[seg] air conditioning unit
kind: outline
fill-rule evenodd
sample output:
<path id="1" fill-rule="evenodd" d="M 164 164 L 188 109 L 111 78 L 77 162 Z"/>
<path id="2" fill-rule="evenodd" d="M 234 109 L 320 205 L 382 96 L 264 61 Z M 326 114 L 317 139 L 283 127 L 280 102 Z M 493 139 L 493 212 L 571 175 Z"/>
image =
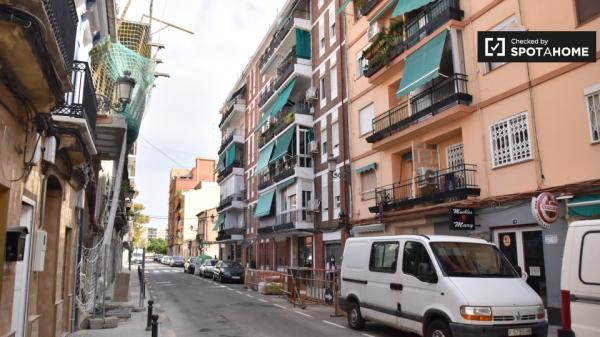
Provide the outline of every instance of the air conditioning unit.
<path id="1" fill-rule="evenodd" d="M 305 98 L 307 101 L 316 100 L 318 99 L 318 91 L 316 87 L 311 87 L 306 90 Z"/>
<path id="2" fill-rule="evenodd" d="M 378 21 L 376 21 L 369 25 L 368 34 L 368 38 L 369 40 L 375 37 L 379 32 L 379 26 L 377 22 Z"/>
<path id="3" fill-rule="evenodd" d="M 308 145 L 308 149 L 310 153 L 317 154 L 319 153 L 319 145 L 317 141 L 313 140 L 314 141 L 310 141 Z"/>
<path id="4" fill-rule="evenodd" d="M 316 199 L 314 199 L 309 201 L 309 209 L 314 212 L 320 212 L 320 207 L 321 205 L 320 200 Z"/>
<path id="5" fill-rule="evenodd" d="M 437 173 L 435 169 L 427 167 L 418 167 L 417 170 L 417 187 L 422 188 L 430 186 L 436 186 L 437 184 Z"/>

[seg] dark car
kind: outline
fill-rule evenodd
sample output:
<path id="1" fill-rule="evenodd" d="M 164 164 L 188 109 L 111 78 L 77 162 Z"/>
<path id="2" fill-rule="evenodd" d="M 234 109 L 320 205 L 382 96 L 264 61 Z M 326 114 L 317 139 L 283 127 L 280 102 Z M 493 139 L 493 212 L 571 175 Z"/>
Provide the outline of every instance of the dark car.
<path id="1" fill-rule="evenodd" d="M 243 282 L 244 276 L 244 269 L 242 265 L 238 262 L 232 261 L 219 261 L 214 268 L 213 275 L 213 280 L 218 280 L 223 283 L 224 282 Z"/>
<path id="2" fill-rule="evenodd" d="M 197 257 L 191 257 L 187 259 L 187 260 L 184 264 L 183 268 L 185 273 L 194 274 L 195 269 L 195 265 Z"/>
<path id="3" fill-rule="evenodd" d="M 170 261 L 169 265 L 172 267 L 183 267 L 184 265 L 184 259 L 180 256 L 173 256 L 170 260 Z"/>

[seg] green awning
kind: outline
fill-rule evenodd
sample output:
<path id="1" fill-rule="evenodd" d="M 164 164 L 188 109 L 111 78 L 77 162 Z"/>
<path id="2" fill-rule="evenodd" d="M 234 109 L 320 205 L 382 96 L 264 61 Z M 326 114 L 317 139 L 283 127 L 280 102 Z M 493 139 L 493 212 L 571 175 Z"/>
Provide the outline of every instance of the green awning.
<path id="1" fill-rule="evenodd" d="M 600 204 L 593 205 L 577 206 L 571 204 L 593 201 L 600 201 L 600 195 L 589 195 L 587 196 L 574 197 L 568 200 L 569 212 L 569 216 L 575 217 L 592 218 L 596 218 L 600 216 Z"/>
<path id="2" fill-rule="evenodd" d="M 224 222 L 225 218 L 225 213 L 219 213 L 218 217 L 213 228 L 213 231 L 218 231 L 221 226 Z"/>
<path id="3" fill-rule="evenodd" d="M 262 116 L 258 124 L 257 123 L 257 128 L 262 127 L 267 121 L 269 117 L 275 117 L 287 103 L 295 85 L 297 78 L 295 78 L 289 82 L 279 94 L 277 99 L 270 109 L 265 112 Z"/>
<path id="4" fill-rule="evenodd" d="M 277 185 L 277 189 L 280 190 L 282 190 L 296 183 L 296 178 L 294 178 L 286 181 Z"/>
<path id="5" fill-rule="evenodd" d="M 217 170 L 218 170 L 222 169 L 224 164 L 225 158 L 225 153 L 222 153 L 219 157 L 217 165 Z"/>
<path id="6" fill-rule="evenodd" d="M 359 174 L 361 174 L 374 170 L 376 170 L 377 166 L 377 163 L 372 163 L 367 165 L 366 165 L 357 169 L 356 168 L 356 172 Z"/>
<path id="7" fill-rule="evenodd" d="M 259 156 L 255 171 L 258 173 L 264 170 L 267 166 L 271 157 L 272 152 L 274 147 L 275 142 L 271 142 L 269 145 L 264 148 L 259 152 Z"/>
<path id="8" fill-rule="evenodd" d="M 373 16 L 374 17 L 369 20 L 369 23 L 371 23 L 378 20 L 386 14 L 393 6 L 397 1 L 398 0 L 388 0 L 388 3 Z"/>
<path id="9" fill-rule="evenodd" d="M 347 5 L 353 0 L 345 0 L 341 5 L 338 10 L 337 13 L 338 15 L 342 12 L 344 11 L 345 7 L 347 7 Z"/>
<path id="10" fill-rule="evenodd" d="M 400 0 L 394 10 L 392 14 L 392 18 L 393 17 L 409 12 L 426 5 L 434 0 Z"/>
<path id="11" fill-rule="evenodd" d="M 261 127 L 267 122 L 270 115 L 270 110 L 266 112 L 262 115 L 262 116 L 259 122 L 256 127 L 257 129 Z"/>
<path id="12" fill-rule="evenodd" d="M 235 160 L 236 144 L 237 143 L 232 143 L 229 147 L 226 152 L 226 167 L 228 167 L 233 164 L 234 160 Z"/>
<path id="13" fill-rule="evenodd" d="M 296 130 L 296 127 L 291 127 L 285 132 L 276 139 L 276 146 L 272 156 L 269 162 L 270 164 L 281 158 L 287 153 L 289 147 Z"/>
<path id="14" fill-rule="evenodd" d="M 301 29 L 296 28 L 296 56 L 299 58 L 311 60 L 311 37 L 309 32 Z"/>
<path id="15" fill-rule="evenodd" d="M 403 96 L 420 87 L 429 81 L 434 79 L 439 75 L 439 71 L 442 54 L 447 35 L 447 30 L 444 31 L 407 57 L 404 68 L 404 73 L 401 79 L 400 85 L 397 93 L 397 97 Z"/>
<path id="16" fill-rule="evenodd" d="M 267 216 L 271 214 L 272 205 L 274 198 L 275 190 L 271 190 L 271 191 L 261 195 L 259 197 L 255 211 L 255 216 L 258 217 L 262 217 Z"/>

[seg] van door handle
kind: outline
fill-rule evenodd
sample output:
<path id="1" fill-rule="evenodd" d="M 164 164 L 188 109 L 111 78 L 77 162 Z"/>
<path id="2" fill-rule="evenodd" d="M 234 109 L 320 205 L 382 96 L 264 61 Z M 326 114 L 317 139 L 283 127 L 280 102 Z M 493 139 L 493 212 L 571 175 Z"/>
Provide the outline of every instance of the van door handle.
<path id="1" fill-rule="evenodd" d="M 403 289 L 403 285 L 398 283 L 390 283 L 390 289 L 395 290 L 402 291 Z"/>

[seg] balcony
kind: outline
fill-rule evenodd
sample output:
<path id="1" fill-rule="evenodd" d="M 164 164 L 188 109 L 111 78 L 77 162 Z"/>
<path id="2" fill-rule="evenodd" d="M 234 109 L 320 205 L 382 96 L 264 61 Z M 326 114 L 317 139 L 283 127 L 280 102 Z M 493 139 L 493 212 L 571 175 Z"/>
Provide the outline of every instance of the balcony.
<path id="1" fill-rule="evenodd" d="M 244 135 L 242 130 L 235 129 L 229 133 L 222 141 L 219 149 L 218 152 L 219 156 L 232 142 L 234 142 L 242 144 L 244 143 Z"/>
<path id="2" fill-rule="evenodd" d="M 232 208 L 237 209 L 243 209 L 245 206 L 245 196 L 241 193 L 235 193 L 223 199 L 222 199 L 218 207 L 217 208 L 217 212 L 225 211 Z"/>
<path id="3" fill-rule="evenodd" d="M 88 62 L 74 61 L 72 67 L 71 78 L 73 91 L 69 92 L 65 94 L 65 103 L 61 105 L 52 112 L 53 120 L 62 125 L 69 127 L 76 126 L 81 134 L 82 138 L 90 153 L 95 154 L 96 150 L 95 144 L 96 132 L 97 104 L 94 86 Z"/>
<path id="4" fill-rule="evenodd" d="M 243 175 L 243 164 L 242 162 L 238 160 L 234 160 L 233 163 L 228 166 L 217 174 L 217 183 L 221 182 L 226 178 L 233 173 L 240 174 L 238 175 Z"/>
<path id="5" fill-rule="evenodd" d="M 266 172 L 259 176 L 258 190 L 262 190 L 278 182 L 295 175 L 299 175 L 305 178 L 312 179 L 312 167 L 313 165 L 311 156 L 299 156 L 289 157 L 289 156 L 269 166 Z"/>
<path id="6" fill-rule="evenodd" d="M 219 230 L 216 239 L 216 241 L 239 240 L 243 240 L 244 232 L 245 234 L 245 229 L 243 228 L 239 228 L 235 227 L 237 228 L 233 228 L 223 229 Z"/>
<path id="7" fill-rule="evenodd" d="M 230 101 L 226 107 L 226 112 L 223 114 L 219 124 L 219 128 L 220 128 L 228 121 L 230 117 L 236 113 L 244 114 L 246 109 L 246 102 L 243 98 L 236 97 Z"/>
<path id="8" fill-rule="evenodd" d="M 267 234 L 298 230 L 310 230 L 314 229 L 314 212 L 308 209 L 292 209 L 294 210 L 282 211 L 277 215 L 275 225 L 262 227 L 258 228 L 257 231 L 260 234 Z"/>
<path id="9" fill-rule="evenodd" d="M 478 197 L 480 194 L 480 189 L 475 182 L 476 165 L 468 164 L 464 164 L 447 169 L 435 171 L 429 169 L 426 173 L 404 181 L 381 187 L 375 188 L 376 202 L 376 206 L 370 207 L 369 209 L 371 213 L 377 213 L 381 210 L 386 211 L 398 210 L 425 204 L 449 202 L 463 200 L 471 196 Z"/>
<path id="10" fill-rule="evenodd" d="M 420 93 L 410 98 L 408 103 L 401 104 L 381 114 L 373 119 L 373 134 L 366 138 L 367 142 L 374 143 L 384 138 L 418 123 L 426 118 L 432 116 L 453 106 L 461 104 L 468 105 L 472 102 L 472 96 L 467 93 L 467 76 L 463 74 L 455 74 L 450 77 L 432 85 Z"/>
<path id="11" fill-rule="evenodd" d="M 78 22 L 78 18 L 74 1 L 72 0 L 42 0 L 43 4 L 51 24 L 53 33 L 62 55 L 65 66 L 73 64 L 73 60 Z"/>
<path id="12" fill-rule="evenodd" d="M 273 37 L 269 45 L 259 60 L 259 68 L 260 72 L 266 70 L 271 63 L 280 53 L 280 49 L 286 51 L 288 50 L 291 45 L 295 44 L 294 34 L 290 34 L 293 27 L 300 28 L 309 31 L 311 30 L 310 17 L 307 11 L 296 10 L 293 14 L 284 19 L 280 24 L 280 26 L 277 31 L 273 35 Z"/>
<path id="13" fill-rule="evenodd" d="M 355 1 L 355 5 L 356 3 L 358 7 L 357 11 L 360 16 L 365 16 L 367 15 L 376 7 L 380 0 L 369 0 L 365 1 Z"/>
<path id="14" fill-rule="evenodd" d="M 312 128 L 313 122 L 311 111 L 311 107 L 310 103 L 304 102 L 300 102 L 289 108 L 281 111 L 269 124 L 268 128 L 259 136 L 258 143 L 258 147 L 261 148 L 267 143 L 278 135 L 290 125 L 294 123 Z"/>
<path id="15" fill-rule="evenodd" d="M 264 87 L 266 87 L 266 89 L 260 94 L 258 103 L 259 107 L 261 107 L 268 101 L 269 101 L 275 92 L 276 88 L 275 90 L 274 82 L 272 82 Z"/>

